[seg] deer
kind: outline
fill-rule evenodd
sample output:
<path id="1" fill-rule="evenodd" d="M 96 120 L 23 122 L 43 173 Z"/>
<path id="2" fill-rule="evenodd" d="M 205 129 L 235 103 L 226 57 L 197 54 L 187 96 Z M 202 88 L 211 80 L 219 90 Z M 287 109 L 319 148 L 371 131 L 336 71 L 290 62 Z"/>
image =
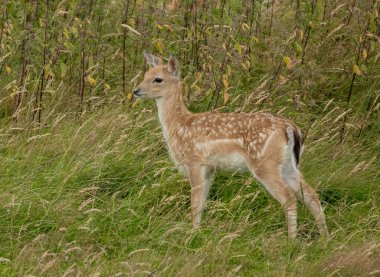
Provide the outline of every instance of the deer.
<path id="1" fill-rule="evenodd" d="M 171 158 L 180 171 L 189 179 L 191 190 L 190 198 L 192 222 L 194 226 L 199 229 L 208 194 L 216 170 L 221 170 L 249 171 L 280 204 L 284 210 L 287 223 L 288 238 L 294 239 L 297 235 L 297 200 L 302 201 L 315 219 L 321 236 L 328 236 L 328 231 L 325 220 L 325 216 L 317 193 L 305 180 L 299 168 L 300 158 L 303 146 L 303 141 L 300 128 L 291 120 L 263 112 L 245 113 L 225 113 L 211 112 L 193 113 L 188 110 L 184 102 L 182 94 L 182 84 L 180 78 L 180 66 L 178 60 L 172 55 L 164 65 L 162 58 L 155 56 L 144 51 L 144 59 L 149 68 L 145 73 L 143 80 L 132 92 L 135 98 L 155 99 L 157 105 L 158 117 L 166 144 Z"/>

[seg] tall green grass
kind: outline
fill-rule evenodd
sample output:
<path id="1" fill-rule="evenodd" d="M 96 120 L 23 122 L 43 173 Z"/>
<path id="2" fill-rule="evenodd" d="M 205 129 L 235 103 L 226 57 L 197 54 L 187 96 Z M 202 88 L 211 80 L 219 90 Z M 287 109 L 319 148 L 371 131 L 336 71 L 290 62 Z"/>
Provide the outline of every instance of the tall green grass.
<path id="1" fill-rule="evenodd" d="M 379 4 L 374 1 L 206 1 L 194 9 L 191 1 L 177 1 L 177 7 L 171 10 L 165 8 L 170 1 L 116 1 L 49 0 L 45 1 L 1 1 L 0 9 L 0 276 L 326 276 L 376 276 L 380 274 L 380 159 Z M 307 180 L 317 191 L 321 198 L 331 236 L 323 240 L 319 238 L 314 220 L 300 203 L 299 208 L 299 235 L 295 241 L 288 241 L 283 210 L 250 175 L 221 172 L 216 176 L 200 230 L 192 228 L 189 205 L 190 188 L 187 180 L 177 172 L 169 158 L 161 135 L 154 102 L 130 102 L 131 92 L 143 75 L 142 50 L 167 57 L 173 53 L 180 59 L 185 101 L 193 112 L 217 109 L 223 112 L 267 111 L 293 119 L 303 130 L 306 138 L 301 167 Z M 138 31 L 141 36 L 127 30 L 122 23 Z"/>
<path id="2" fill-rule="evenodd" d="M 318 276 L 363 276 L 379 274 L 380 240 L 380 178 L 378 152 L 379 142 L 372 139 L 377 136 L 368 134 L 359 143 L 348 139 L 340 145 L 333 139 L 317 140 L 323 137 L 324 127 L 310 128 L 301 166 L 308 182 L 316 188 L 323 202 L 331 237 L 322 241 L 318 236 L 316 226 L 309 213 L 299 204 L 299 236 L 294 242 L 287 239 L 285 219 L 282 209 L 249 174 L 233 174 L 222 172 L 218 175 L 212 188 L 201 229 L 195 229 L 191 226 L 189 203 L 189 184 L 173 167 L 163 143 L 154 107 L 149 105 L 143 111 L 137 102 L 135 107 L 117 106 L 113 108 L 105 108 L 83 115 L 80 120 L 68 117 L 55 124 L 42 129 L 15 129 L 5 121 L 1 129 L 0 164 L 0 273 L 5 276 L 78 276 L 121 276 L 125 275 L 150 276 L 182 275 L 187 276 L 233 275 L 244 276 L 261 275 Z M 335 117 L 323 118 L 327 122 Z"/>

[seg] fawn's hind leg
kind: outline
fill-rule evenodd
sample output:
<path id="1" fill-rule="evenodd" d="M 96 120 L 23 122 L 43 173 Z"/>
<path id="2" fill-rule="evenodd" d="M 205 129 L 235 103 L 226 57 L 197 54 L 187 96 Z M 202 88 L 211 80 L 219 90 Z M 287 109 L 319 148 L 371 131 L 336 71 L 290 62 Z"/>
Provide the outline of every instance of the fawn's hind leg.
<path id="1" fill-rule="evenodd" d="M 326 226 L 324 213 L 318 196 L 315 191 L 311 186 L 306 183 L 298 167 L 298 162 L 300 153 L 298 153 L 298 158 L 294 149 L 296 141 L 295 142 L 294 131 L 288 128 L 286 129 L 288 140 L 287 147 L 283 158 L 281 162 L 281 169 L 280 173 L 283 180 L 291 189 L 296 195 L 298 199 L 302 201 L 310 211 L 315 219 L 318 225 L 319 229 L 321 235 L 326 236 L 328 235 L 328 231 Z"/>
<path id="2" fill-rule="evenodd" d="M 298 199 L 302 201 L 313 216 L 318 226 L 320 234 L 323 236 L 328 236 L 328 231 L 325 219 L 324 211 L 323 210 L 318 196 L 314 189 L 310 185 L 306 183 L 301 173 L 299 173 L 299 179 L 297 183 L 287 182 L 287 183 L 297 196 Z"/>
<path id="3" fill-rule="evenodd" d="M 279 170 L 272 170 L 279 167 L 276 167 L 268 161 L 269 162 L 264 162 L 259 165 L 260 166 L 255 168 L 252 163 L 247 163 L 248 167 L 253 174 L 264 186 L 269 193 L 278 201 L 284 209 L 287 221 L 288 229 L 288 236 L 291 238 L 295 238 L 297 234 L 297 200 L 293 192 L 283 181 L 280 174 Z"/>

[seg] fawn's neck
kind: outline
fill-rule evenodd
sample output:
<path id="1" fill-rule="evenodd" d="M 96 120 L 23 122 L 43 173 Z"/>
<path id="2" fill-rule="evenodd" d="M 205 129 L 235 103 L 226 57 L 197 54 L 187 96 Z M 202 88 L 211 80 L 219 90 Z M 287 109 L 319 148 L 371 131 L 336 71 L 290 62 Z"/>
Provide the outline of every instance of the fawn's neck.
<path id="1" fill-rule="evenodd" d="M 176 90 L 172 93 L 168 93 L 168 95 L 157 99 L 156 101 L 158 110 L 158 114 L 159 118 L 164 134 L 166 140 L 168 140 L 172 135 L 178 133 L 174 130 L 179 127 L 183 121 L 186 115 L 190 114 L 190 112 L 185 105 L 182 96 L 182 87 L 180 82 L 177 87 L 173 88 Z"/>

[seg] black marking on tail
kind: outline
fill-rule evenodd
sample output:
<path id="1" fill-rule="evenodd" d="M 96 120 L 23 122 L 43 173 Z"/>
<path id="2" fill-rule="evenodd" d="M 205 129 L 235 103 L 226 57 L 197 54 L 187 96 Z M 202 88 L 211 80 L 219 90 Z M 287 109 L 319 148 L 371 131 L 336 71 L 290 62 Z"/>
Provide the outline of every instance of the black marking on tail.
<path id="1" fill-rule="evenodd" d="M 299 164 L 301 148 L 302 144 L 302 139 L 299 133 L 295 130 L 293 130 L 294 136 L 294 141 L 295 139 L 293 150 L 296 160 L 297 165 Z"/>

